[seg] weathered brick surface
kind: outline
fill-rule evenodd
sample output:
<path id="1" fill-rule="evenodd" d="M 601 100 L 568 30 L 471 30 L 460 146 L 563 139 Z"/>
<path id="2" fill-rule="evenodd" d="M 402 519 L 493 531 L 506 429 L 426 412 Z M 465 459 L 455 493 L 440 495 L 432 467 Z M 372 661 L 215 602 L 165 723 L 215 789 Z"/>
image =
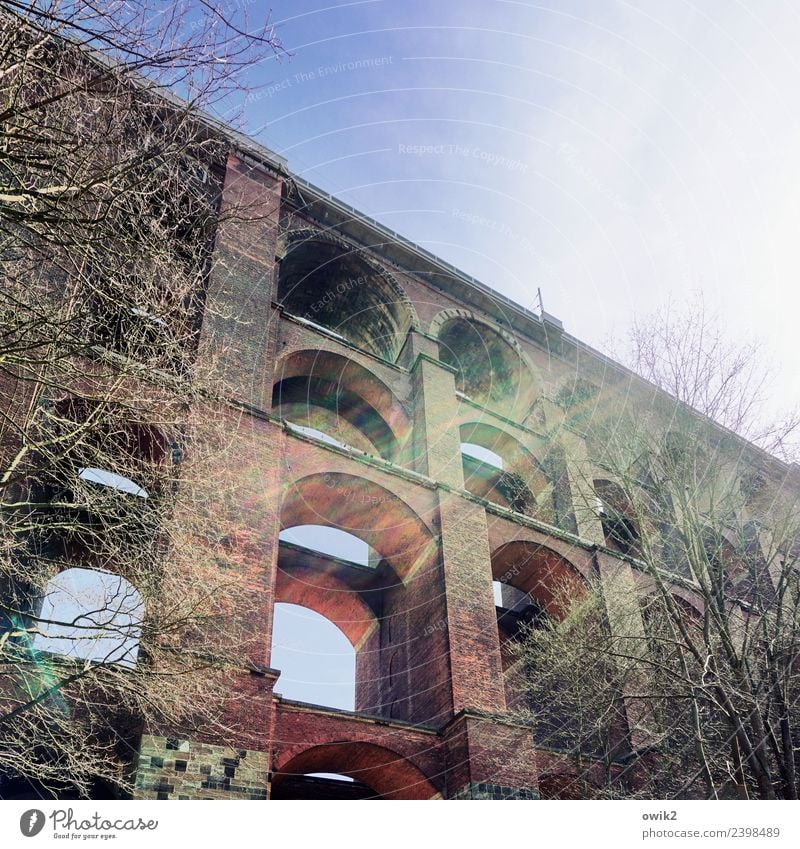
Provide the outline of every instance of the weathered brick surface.
<path id="1" fill-rule="evenodd" d="M 545 406 L 534 408 L 525 392 L 544 384 L 550 356 L 525 340 L 516 355 L 531 382 L 501 414 L 457 398 L 453 370 L 437 361 L 440 346 L 427 332 L 443 314 L 480 318 L 480 313 L 406 272 L 394 276 L 408 294 L 408 309 L 417 316 L 394 364 L 274 309 L 279 273 L 272 260 L 285 249 L 276 239 L 277 211 L 258 225 L 227 225 L 220 238 L 211 296 L 245 323 L 216 318 L 207 328 L 208 350 L 223 349 L 225 367 L 236 397 L 269 413 L 277 386 L 275 413 L 298 424 L 321 429 L 376 459 L 327 447 L 256 418 L 243 417 L 234 431 L 238 452 L 229 471 L 236 478 L 243 530 L 235 544 L 235 561 L 253 597 L 246 614 L 255 639 L 253 660 L 268 667 L 272 606 L 277 600 L 304 605 L 326 616 L 343 630 L 357 650 L 356 705 L 363 719 L 268 699 L 273 679 L 241 677 L 237 686 L 253 694 L 252 700 L 234 702 L 228 716 L 241 726 L 242 747 L 275 754 L 269 770 L 279 776 L 281 770 L 336 771 L 335 744 L 350 743 L 345 765 L 363 770 L 373 788 L 387 796 L 497 798 L 536 798 L 536 761 L 530 732 L 490 719 L 463 718 L 453 727 L 452 718 L 466 709 L 501 716 L 518 698 L 508 656 L 503 663 L 491 584 L 501 571 L 515 570 L 506 544 L 550 546 L 552 560 L 566 559 L 580 576 L 592 574 L 592 553 L 509 518 L 497 516 L 466 496 L 460 446 L 463 438 L 496 439 L 489 446 L 511 457 L 509 468 L 530 479 L 550 449 Z M 369 543 L 385 561 L 379 579 L 329 558 L 308 555 L 275 543 L 279 529 L 302 524 L 322 524 L 347 530 Z M 265 210 L 277 203 L 281 184 L 233 159 L 226 188 L 233 200 L 259 201 Z M 360 415 L 341 415 L 319 391 L 346 392 L 362 406 Z M 418 732 L 396 721 L 424 723 L 439 732 Z M 499 334 L 502 309 L 487 316 Z M 315 227 L 291 214 L 291 227 Z M 534 515 L 556 523 L 557 510 Z M 308 395 L 298 397 L 298 387 L 308 386 Z M 492 552 L 506 552 L 493 564 Z M 204 793 L 224 792 L 206 785 Z"/>
<path id="2" fill-rule="evenodd" d="M 505 798 L 514 798 L 513 793 L 519 793 L 518 798 L 535 798 L 538 791 L 537 776 L 539 771 L 532 728 L 503 721 L 502 717 L 483 717 L 462 713 L 443 731 L 447 769 L 447 798 L 493 798 L 492 794 L 503 793 Z M 475 788 L 484 785 L 483 790 Z"/>

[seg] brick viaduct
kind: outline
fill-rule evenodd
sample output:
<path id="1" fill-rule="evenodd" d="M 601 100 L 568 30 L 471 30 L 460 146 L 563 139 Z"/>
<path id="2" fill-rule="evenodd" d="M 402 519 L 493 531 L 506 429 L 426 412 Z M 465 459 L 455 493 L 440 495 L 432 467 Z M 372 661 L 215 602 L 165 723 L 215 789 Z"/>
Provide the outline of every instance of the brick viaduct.
<path id="1" fill-rule="evenodd" d="M 575 508 L 585 494 L 569 460 L 585 449 L 554 399 L 580 368 L 599 365 L 570 343 L 557 320 L 525 311 L 339 203 L 289 176 L 280 165 L 241 154 L 229 157 L 223 202 L 251 204 L 265 212 L 257 221 L 229 225 L 218 235 L 209 305 L 206 317 L 201 357 L 225 340 L 224 368 L 245 413 L 232 419 L 236 448 L 229 470 L 238 480 L 241 513 L 252 532 L 239 556 L 251 593 L 245 621 L 256 637 L 252 671 L 234 684 L 241 698 L 231 710 L 238 737 L 234 743 L 151 728 L 142 740 L 137 777 L 138 795 L 145 798 L 319 798 L 379 795 L 385 798 L 531 798 L 569 794 L 570 765 L 565 756 L 537 745 L 535 730 L 516 719 L 515 660 L 503 646 L 512 633 L 499 622 L 492 580 L 527 594 L 540 610 L 554 614 L 564 586 L 579 594 L 585 578 L 606 573 L 634 585 L 630 563 L 608 551 L 600 521 Z M 309 607 L 338 626 L 356 649 L 356 711 L 350 712 L 294 702 L 272 693 L 281 670 L 271 668 L 270 649 L 274 605 L 281 601 Z M 372 569 L 279 541 L 280 530 L 311 524 L 345 530 L 369 544 L 380 560 Z M 462 443 L 478 444 L 503 458 L 503 476 L 462 455 Z M 332 772 L 356 779 L 352 785 L 307 776 Z"/>
<path id="2" fill-rule="evenodd" d="M 228 545 L 246 601 L 239 617 L 249 636 L 248 669 L 231 677 L 231 702 L 223 707 L 232 736 L 155 725 L 144 729 L 134 771 L 138 798 L 392 798 L 545 798 L 570 796 L 574 774 L 569 755 L 554 750 L 515 710 L 521 703 L 519 662 L 511 651 L 520 597 L 540 615 L 558 616 L 564 592 L 578 597 L 589 580 L 626 589 L 627 609 L 608 604 L 606 614 L 643 631 L 637 600 L 648 584 L 632 559 L 614 547 L 593 505 L 596 493 L 586 482 L 594 451 L 581 434 L 580 421 L 635 403 L 629 374 L 565 333 L 559 320 L 527 311 L 291 174 L 282 159 L 245 143 L 226 162 L 222 203 L 257 211 L 249 220 L 228 220 L 217 235 L 198 355 L 220 369 L 234 396 L 228 411 L 231 446 L 219 475 L 235 481 L 238 532 Z M 298 604 L 326 617 L 342 631 L 357 652 L 354 712 L 289 700 L 274 692 L 281 673 L 270 658 L 275 604 Z M 346 531 L 369 545 L 375 561 L 363 566 L 280 539 L 281 532 L 311 524 Z M 620 738 L 636 746 L 636 714 L 632 707 Z M 598 463 L 589 480 L 611 493 L 614 483 Z M 488 451 L 503 462 L 493 466 L 462 450 L 465 445 Z M 332 781 L 317 774 L 344 774 L 353 782 Z M 627 748 L 616 766 L 625 773 Z M 499 607 L 493 582 L 502 585 Z"/>

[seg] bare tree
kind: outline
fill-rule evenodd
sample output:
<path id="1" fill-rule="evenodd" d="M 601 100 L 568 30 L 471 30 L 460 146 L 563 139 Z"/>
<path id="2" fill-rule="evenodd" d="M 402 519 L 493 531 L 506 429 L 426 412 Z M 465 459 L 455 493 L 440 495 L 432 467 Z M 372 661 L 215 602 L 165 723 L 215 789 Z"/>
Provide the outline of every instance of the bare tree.
<path id="1" fill-rule="evenodd" d="M 783 462 L 741 437 L 746 434 L 777 450 L 791 444 L 796 419 L 766 425 L 760 404 L 763 382 L 753 345 L 732 346 L 702 311 L 690 311 L 640 322 L 633 332 L 633 364 L 671 395 L 628 377 L 608 392 L 608 403 L 597 402 L 592 422 L 572 423 L 584 431 L 590 458 L 577 469 L 584 497 L 581 520 L 600 529 L 607 550 L 630 565 L 641 602 L 633 613 L 621 615 L 613 595 L 620 590 L 602 581 L 595 589 L 595 608 L 607 612 L 591 631 L 574 628 L 585 614 L 587 601 L 577 599 L 564 621 L 529 635 L 524 646 L 533 682 L 552 675 L 573 683 L 559 691 L 575 709 L 580 699 L 583 732 L 573 722 L 559 728 L 568 752 L 597 753 L 597 733 L 605 728 L 622 783 L 614 782 L 615 792 L 636 795 L 688 797 L 798 798 L 800 665 L 800 520 L 798 467 Z M 646 716 L 643 728 L 622 730 L 612 707 L 624 703 L 628 718 Z"/>
<path id="2" fill-rule="evenodd" d="M 508 646 L 511 652 L 517 656 L 525 674 L 515 678 L 524 682 L 525 697 L 517 708 L 518 717 L 534 726 L 537 742 L 544 748 L 564 751 L 573 765 L 574 777 L 559 789 L 561 793 L 572 798 L 585 798 L 591 795 L 615 798 L 622 793 L 617 776 L 610 768 L 617 754 L 626 716 L 621 697 L 626 675 L 637 671 L 634 661 L 625 667 L 615 661 L 605 623 L 602 597 L 599 590 L 593 589 L 581 598 L 570 598 L 563 592 L 563 619 L 543 618 L 535 625 L 525 625 L 520 636 Z M 597 651 L 601 644 L 606 651 Z"/>
<path id="3" fill-rule="evenodd" d="M 800 430 L 800 414 L 796 408 L 783 408 L 773 403 L 778 368 L 771 360 L 764 343 L 755 337 L 734 341 L 725 331 L 719 314 L 708 309 L 701 294 L 697 293 L 680 308 L 669 302 L 649 315 L 635 319 L 628 337 L 627 349 L 620 359 L 634 371 L 684 404 L 777 457 L 790 460 L 797 457 L 797 437 Z"/>
<path id="4" fill-rule="evenodd" d="M 246 660 L 246 639 L 229 616 L 240 602 L 238 584 L 220 564 L 226 556 L 224 540 L 236 533 L 235 515 L 211 509 L 233 484 L 219 478 L 232 412 L 219 402 L 227 393 L 211 363 L 199 366 L 196 355 L 214 236 L 225 216 L 249 216 L 253 211 L 219 204 L 227 142 L 198 110 L 225 101 L 254 62 L 281 50 L 268 19 L 251 30 L 243 10 L 208 2 L 164 4 L 145 2 L 4 2 L 0 4 L 0 515 L 2 538 L 0 561 L 0 780 L 32 781 L 31 788 L 87 794 L 98 780 L 124 789 L 136 735 L 146 721 L 190 727 L 218 723 L 226 677 Z M 217 628 L 226 627 L 226 648 L 220 648 Z"/>

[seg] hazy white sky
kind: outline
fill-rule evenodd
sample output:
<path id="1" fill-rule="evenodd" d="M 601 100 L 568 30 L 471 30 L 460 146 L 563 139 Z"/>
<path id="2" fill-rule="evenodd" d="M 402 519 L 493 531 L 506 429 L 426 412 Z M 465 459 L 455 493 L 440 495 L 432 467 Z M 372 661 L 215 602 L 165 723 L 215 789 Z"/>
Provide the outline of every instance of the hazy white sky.
<path id="1" fill-rule="evenodd" d="M 695 288 L 720 309 L 734 337 L 758 331 L 769 340 L 784 367 L 783 389 L 795 399 L 800 398 L 795 339 L 799 245 L 797 187 L 800 182 L 800 124 L 796 110 L 800 85 L 800 7 L 790 2 L 682 2 L 601 0 L 534 3 L 526 0 L 312 2 L 308 0 L 275 0 L 272 15 L 292 58 L 253 69 L 254 92 L 240 115 L 245 129 L 288 158 L 291 169 L 528 307 L 534 305 L 537 286 L 543 289 L 546 309 L 563 320 L 568 331 L 595 346 L 627 329 L 633 314 L 645 312 L 671 294 L 679 301 Z M 251 17 L 264 16 L 265 3 L 238 0 Z"/>

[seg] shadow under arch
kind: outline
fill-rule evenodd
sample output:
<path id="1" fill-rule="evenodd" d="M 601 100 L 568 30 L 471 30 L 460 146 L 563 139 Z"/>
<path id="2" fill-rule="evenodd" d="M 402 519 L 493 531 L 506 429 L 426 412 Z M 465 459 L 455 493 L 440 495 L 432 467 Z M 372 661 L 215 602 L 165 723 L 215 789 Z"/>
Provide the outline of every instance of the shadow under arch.
<path id="1" fill-rule="evenodd" d="M 420 769 L 406 758 L 390 749 L 370 743 L 362 742 L 340 741 L 313 746 L 295 755 L 279 765 L 273 777 L 271 798 L 290 798 L 287 792 L 293 784 L 291 798 L 302 798 L 303 776 L 319 773 L 333 773 L 350 777 L 373 791 L 372 798 L 417 800 L 434 798 L 439 795 L 437 789 Z"/>
<path id="2" fill-rule="evenodd" d="M 166 424 L 150 422 L 132 406 L 71 395 L 53 401 L 43 400 L 37 410 L 37 449 L 32 453 L 33 467 L 25 483 L 27 500 L 39 503 L 29 539 L 29 556 L 112 572 L 137 583 L 142 566 L 150 569 L 158 534 L 176 484 L 183 455 L 178 425 L 173 425 L 169 437 Z"/>
<path id="3" fill-rule="evenodd" d="M 368 369 L 353 360 L 336 353 L 319 350 L 303 350 L 294 352 L 278 361 L 272 395 L 272 409 L 279 416 L 296 424 L 321 431 L 341 441 L 393 462 L 400 461 L 401 448 L 409 441 L 411 426 L 409 418 L 389 387 Z"/>
<path id="4" fill-rule="evenodd" d="M 624 489 L 614 481 L 606 479 L 594 479 L 592 485 L 597 502 L 597 508 L 606 544 L 610 548 L 623 554 L 637 556 L 639 552 L 639 545 L 641 534 L 635 511 L 630 499 Z"/>
<path id="5" fill-rule="evenodd" d="M 456 370 L 457 389 L 482 406 L 501 411 L 513 418 L 522 418 L 529 412 L 540 393 L 541 381 L 538 371 L 513 336 L 498 326 L 463 309 L 449 309 L 441 312 L 432 320 L 430 334 L 439 340 L 439 359 Z"/>
<path id="6" fill-rule="evenodd" d="M 90 465 L 99 455 L 107 461 L 115 458 L 129 467 L 134 466 L 140 474 L 145 470 L 156 469 L 175 459 L 173 455 L 179 448 L 178 443 L 170 440 L 162 427 L 151 422 L 137 420 L 133 409 L 114 403 L 105 403 L 78 396 L 68 396 L 43 405 L 42 436 L 66 444 L 70 450 L 62 453 L 61 465 Z"/>
<path id="7" fill-rule="evenodd" d="M 274 603 L 286 603 L 305 607 L 323 616 L 341 630 L 356 651 L 360 649 L 378 625 L 377 614 L 360 593 L 348 574 L 352 567 L 341 567 L 331 559 L 308 551 L 299 552 L 295 546 L 288 547 L 282 544 L 280 551 Z"/>
<path id="8" fill-rule="evenodd" d="M 416 318 L 409 298 L 390 272 L 364 251 L 332 236 L 308 229 L 291 230 L 287 237 L 288 244 L 278 270 L 278 299 L 289 312 L 332 330 L 357 347 L 391 362 L 396 360 L 409 329 L 416 324 Z"/>

